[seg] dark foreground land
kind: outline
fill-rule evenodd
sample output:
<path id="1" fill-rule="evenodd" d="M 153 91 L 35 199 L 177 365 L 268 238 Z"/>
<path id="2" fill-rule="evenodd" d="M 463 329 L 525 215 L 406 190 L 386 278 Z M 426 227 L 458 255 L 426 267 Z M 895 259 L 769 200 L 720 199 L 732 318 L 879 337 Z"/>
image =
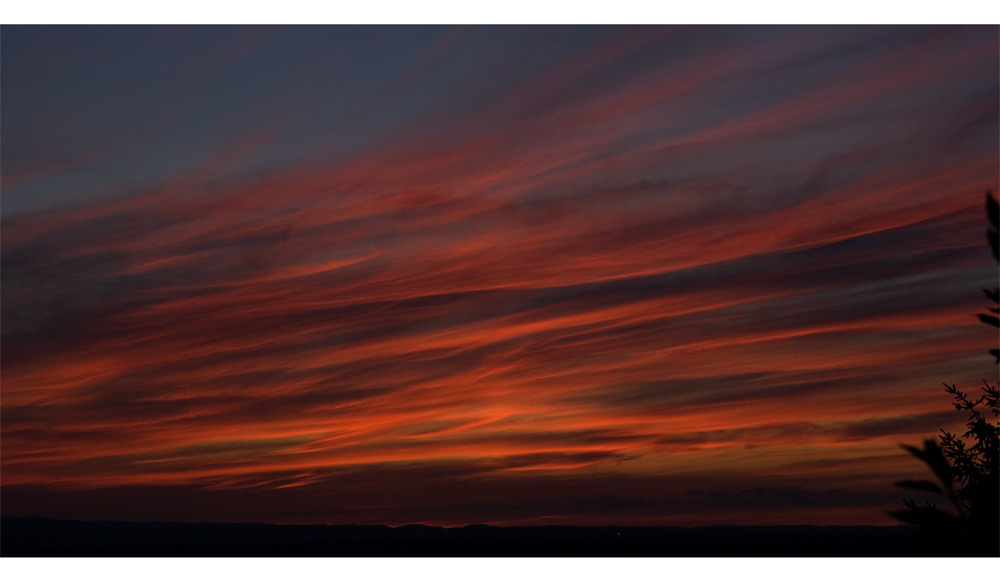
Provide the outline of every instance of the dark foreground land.
<path id="1" fill-rule="evenodd" d="M 0 554 L 4 557 L 126 557 L 604 557 L 897 557 L 918 555 L 917 531 L 914 527 L 724 526 L 689 528 L 663 527 L 496 527 L 477 525 L 454 529 L 416 525 L 392 528 L 384 526 L 285 526 L 257 524 L 138 523 L 102 521 L 70 521 L 31 517 L 5 517 L 0 520 Z"/>

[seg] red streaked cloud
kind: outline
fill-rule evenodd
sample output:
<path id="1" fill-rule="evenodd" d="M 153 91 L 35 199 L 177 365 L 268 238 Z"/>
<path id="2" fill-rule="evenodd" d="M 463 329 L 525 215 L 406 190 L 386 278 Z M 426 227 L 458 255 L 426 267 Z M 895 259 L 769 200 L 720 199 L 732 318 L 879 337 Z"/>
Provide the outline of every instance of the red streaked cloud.
<path id="1" fill-rule="evenodd" d="M 240 68 L 304 50 L 282 29 L 228 40 L 207 67 L 238 83 L 176 113 L 189 122 L 229 99 L 254 102 L 229 115 L 246 123 L 239 131 L 180 122 L 176 131 L 224 143 L 192 165 L 164 165 L 149 186 L 80 202 L 59 192 L 78 178 L 67 165 L 35 181 L 26 138 L 16 132 L 3 156 L 13 164 L 10 197 L 51 196 L 41 209 L 20 204 L 3 216 L 2 461 L 5 510 L 29 514 L 49 503 L 60 516 L 296 522 L 439 523 L 890 523 L 884 512 L 899 498 L 890 483 L 922 470 L 898 446 L 962 424 L 938 386 L 945 381 L 974 385 L 997 374 L 985 354 L 991 337 L 974 319 L 995 272 L 983 239 L 982 191 L 997 188 L 997 36 L 979 28 L 823 30 L 745 28 L 729 39 L 717 29 L 643 27 L 617 30 L 488 29 L 384 31 L 390 41 L 421 45 L 405 58 L 372 61 L 377 83 L 338 59 L 327 77 L 308 63 L 293 65 L 273 82 L 313 75 L 293 98 Z M 285 103 L 315 103 L 345 79 L 357 82 L 358 148 L 345 146 L 338 115 L 322 108 L 288 115 Z M 185 499 L 170 518 L 125 502 L 118 510 L 101 501 L 109 491 Z M 559 47 L 549 56 L 515 66 L 518 34 Z M 30 92 L 32 81 L 12 73 L 3 93 Z M 115 168 L 128 161 L 112 150 L 93 166 Z M 506 64 L 493 78 L 475 63 Z M 485 46 L 497 34 L 512 53 Z"/>

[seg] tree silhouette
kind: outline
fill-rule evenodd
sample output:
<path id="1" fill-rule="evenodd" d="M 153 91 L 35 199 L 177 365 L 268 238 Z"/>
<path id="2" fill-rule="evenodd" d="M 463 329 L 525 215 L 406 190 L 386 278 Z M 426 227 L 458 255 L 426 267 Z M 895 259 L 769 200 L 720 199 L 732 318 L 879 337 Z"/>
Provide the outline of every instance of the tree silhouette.
<path id="1" fill-rule="evenodd" d="M 969 412 L 967 431 L 961 436 L 971 441 L 968 445 L 961 437 L 942 430 L 937 441 L 926 439 L 922 449 L 906 445 L 902 446 L 928 465 L 942 485 L 926 480 L 905 480 L 896 483 L 899 487 L 930 492 L 946 497 L 955 510 L 953 514 L 929 502 L 919 506 L 911 500 L 904 500 L 906 508 L 889 514 L 904 522 L 920 525 L 920 536 L 923 553 L 940 555 L 1000 556 L 1000 430 L 1000 391 L 985 380 L 981 395 L 974 400 L 954 386 L 945 384 L 947 394 L 952 394 L 955 410 Z M 994 258 L 1000 262 L 998 251 L 1000 207 L 989 191 L 985 199 L 990 223 L 988 238 Z M 999 328 L 998 307 L 990 307 L 991 315 L 979 314 L 981 322 Z M 1000 288 L 983 291 L 994 304 L 1000 306 Z M 991 349 L 991 353 L 1000 364 L 1000 350 Z"/>

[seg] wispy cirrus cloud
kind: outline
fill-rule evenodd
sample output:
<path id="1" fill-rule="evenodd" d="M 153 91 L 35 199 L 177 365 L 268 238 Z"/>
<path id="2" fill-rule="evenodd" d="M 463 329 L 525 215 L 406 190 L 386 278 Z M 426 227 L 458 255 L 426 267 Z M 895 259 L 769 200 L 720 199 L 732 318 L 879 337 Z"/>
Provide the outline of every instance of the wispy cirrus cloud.
<path id="1" fill-rule="evenodd" d="M 50 484 L 67 491 L 108 487 L 177 487 L 194 501 L 224 490 L 312 491 L 344 474 L 366 475 L 358 507 L 382 503 L 397 487 L 384 479 L 402 463 L 422 502 L 370 514 L 389 520 L 427 521 L 443 507 L 430 497 L 445 479 L 490 483 L 512 495 L 533 483 L 552 495 L 566 482 L 581 483 L 590 499 L 611 499 L 610 476 L 645 490 L 629 520 L 690 519 L 681 488 L 649 497 L 655 479 L 688 480 L 707 492 L 732 470 L 758 480 L 760 488 L 815 487 L 824 479 L 843 480 L 844 498 L 808 497 L 802 508 L 841 507 L 860 496 L 881 503 L 872 483 L 911 471 L 897 443 L 962 421 L 943 417 L 937 381 L 976 382 L 989 373 L 975 314 L 990 273 L 979 196 L 996 182 L 996 38 L 979 29 L 706 29 L 642 29 L 385 31 L 387 42 L 412 42 L 424 52 L 374 68 L 362 94 L 377 96 L 342 109 L 365 112 L 364 147 L 344 147 L 333 110 L 310 110 L 330 134 L 305 129 L 275 103 L 318 103 L 338 79 L 362 79 L 355 67 L 337 64 L 325 78 L 311 64 L 293 64 L 280 79 L 311 79 L 294 99 L 256 85 L 245 90 L 256 100 L 232 116 L 250 123 L 238 132 L 209 133 L 225 145 L 132 194 L 3 215 L 3 477 L 5 490 Z M 437 519 L 502 522 L 582 515 L 601 505 L 537 498 L 538 507 L 477 513 L 488 501 L 456 492 L 457 510 Z M 211 70 L 249 84 L 241 67 L 301 51 L 281 29 L 221 47 Z M 551 56 L 516 66 L 520 35 L 559 46 Z M 817 458 L 857 462 L 853 468 L 794 469 Z M 474 63 L 506 64 L 495 78 Z M 414 95 L 403 113 L 382 109 Z M 294 522 L 300 505 L 281 494 Z M 426 78 L 456 90 L 438 93 Z M 73 174 L 52 170 L 53 184 Z M 310 29 L 304 45 L 323 37 Z"/>

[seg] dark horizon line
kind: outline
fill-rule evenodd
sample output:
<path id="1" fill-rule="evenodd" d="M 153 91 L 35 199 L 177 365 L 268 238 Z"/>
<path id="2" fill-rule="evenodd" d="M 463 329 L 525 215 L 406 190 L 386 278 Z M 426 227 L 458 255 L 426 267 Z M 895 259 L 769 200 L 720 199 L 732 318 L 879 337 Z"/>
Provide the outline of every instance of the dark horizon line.
<path id="1" fill-rule="evenodd" d="M 903 523 L 885 524 L 833 524 L 823 525 L 806 523 L 784 524 L 744 524 L 724 523 L 700 525 L 632 525 L 611 523 L 602 525 L 577 525 L 566 523 L 560 523 L 525 525 L 496 525 L 480 522 L 472 522 L 461 525 L 439 525 L 416 522 L 394 525 L 386 523 L 280 523 L 260 521 L 188 521 L 156 520 L 100 519 L 63 518 L 32 514 L 30 515 L 0 515 L 0 520 L 32 519 L 65 522 L 143 524 L 259 526 L 278 527 L 383 527 L 393 529 L 412 527 L 424 527 L 450 530 L 474 527 L 485 527 L 506 529 L 519 528 L 582 528 L 657 529 L 743 528 L 797 528 L 801 527 L 824 528 L 875 528 L 914 527 Z"/>
<path id="2" fill-rule="evenodd" d="M 923 554 L 916 525 L 858 526 L 623 526 L 495 526 L 476 524 L 452 528 L 416 524 L 392 527 L 384 525 L 300 525 L 90 521 L 1 516 L 0 556 L 9 557 L 450 557 L 911 557 Z"/>

